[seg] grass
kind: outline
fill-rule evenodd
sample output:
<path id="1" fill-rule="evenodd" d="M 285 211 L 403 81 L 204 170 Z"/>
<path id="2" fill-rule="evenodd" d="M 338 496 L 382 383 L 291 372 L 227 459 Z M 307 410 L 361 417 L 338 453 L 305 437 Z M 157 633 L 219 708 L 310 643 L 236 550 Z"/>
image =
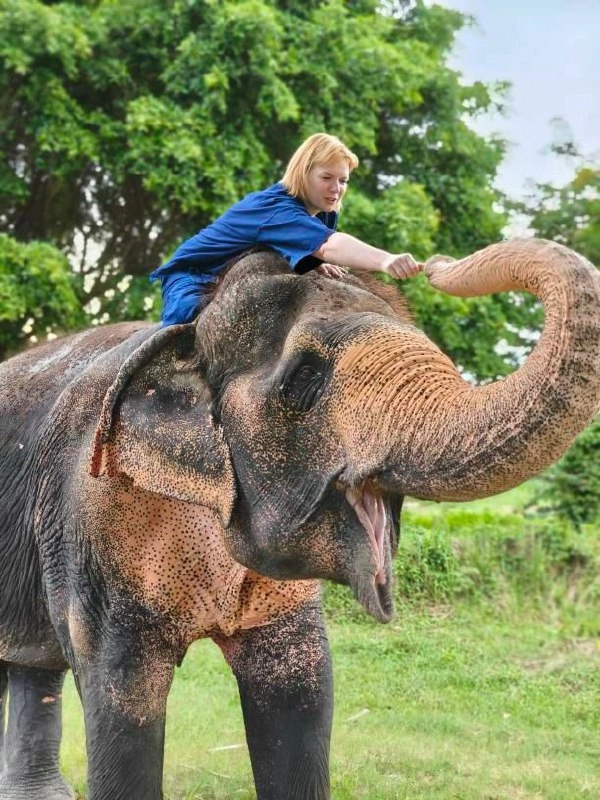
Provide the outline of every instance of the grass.
<path id="1" fill-rule="evenodd" d="M 331 764 L 333 799 L 346 800 L 568 800 L 600 797 L 600 623 L 598 616 L 600 549 L 593 530 L 578 536 L 553 525 L 530 525 L 517 510 L 527 495 L 521 490 L 516 496 L 502 498 L 499 512 L 492 501 L 442 509 L 422 504 L 409 506 L 397 569 L 397 616 L 388 627 L 367 620 L 343 587 L 328 588 L 325 598 L 333 657 L 336 699 Z M 195 643 L 177 674 L 169 699 L 164 787 L 166 800 L 218 800 L 255 797 L 235 683 L 217 648 L 208 641 Z M 65 740 L 61 751 L 65 774 L 84 798 L 85 774 L 81 712 L 70 678 L 65 693 Z"/>
<path id="2" fill-rule="evenodd" d="M 600 749 L 594 734 L 600 722 L 594 701 L 600 688 L 597 678 L 598 654 L 588 642 L 582 657 L 574 643 L 560 639 L 555 632 L 530 622 L 519 626 L 517 640 L 513 626 L 492 616 L 482 620 L 480 614 L 460 613 L 449 616 L 409 616 L 389 633 L 373 632 L 358 644 L 351 628 L 336 630 L 335 641 L 340 667 L 338 671 L 339 721 L 334 740 L 334 793 L 335 798 L 517 798 L 568 798 L 600 796 L 600 777 L 597 771 Z M 359 707 L 370 711 L 349 726 L 348 712 Z"/>

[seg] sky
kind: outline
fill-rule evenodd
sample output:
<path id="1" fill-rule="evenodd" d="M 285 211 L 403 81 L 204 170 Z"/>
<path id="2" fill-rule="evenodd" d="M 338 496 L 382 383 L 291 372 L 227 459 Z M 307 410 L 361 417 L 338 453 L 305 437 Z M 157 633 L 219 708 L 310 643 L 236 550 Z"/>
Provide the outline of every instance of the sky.
<path id="1" fill-rule="evenodd" d="M 477 131 L 486 134 L 494 131 L 510 142 L 505 159 L 495 184 L 514 198 L 522 198 L 533 181 L 563 185 L 573 176 L 575 163 L 552 154 L 549 149 L 557 133 L 550 120 L 557 117 L 566 122 L 580 151 L 589 158 L 600 157 L 600 0 L 437 0 L 440 4 L 474 16 L 477 23 L 459 33 L 450 64 L 461 72 L 465 83 L 480 80 L 485 83 L 508 80 L 512 85 L 505 117 L 495 115 L 477 124 Z"/>

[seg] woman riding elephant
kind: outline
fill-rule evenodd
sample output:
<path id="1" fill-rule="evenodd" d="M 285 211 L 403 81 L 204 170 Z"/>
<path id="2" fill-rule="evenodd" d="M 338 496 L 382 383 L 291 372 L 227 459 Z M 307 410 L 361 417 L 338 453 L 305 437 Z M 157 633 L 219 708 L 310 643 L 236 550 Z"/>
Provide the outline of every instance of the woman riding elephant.
<path id="1" fill-rule="evenodd" d="M 338 216 L 351 172 L 358 166 L 358 158 L 336 137 L 323 133 L 317 133 L 308 138 L 291 157 L 282 180 L 261 191 L 250 193 L 211 224 L 183 243 L 169 260 L 150 275 L 150 281 L 161 280 L 163 303 L 162 321 L 164 325 L 191 322 L 207 300 L 207 289 L 229 261 L 256 245 L 271 247 L 285 257 L 293 270 L 301 274 L 314 269 L 330 277 L 341 277 L 343 267 L 382 272 L 396 278 L 405 278 L 416 274 L 420 267 L 410 254 L 393 254 L 367 244 L 348 234 L 337 232 Z"/>

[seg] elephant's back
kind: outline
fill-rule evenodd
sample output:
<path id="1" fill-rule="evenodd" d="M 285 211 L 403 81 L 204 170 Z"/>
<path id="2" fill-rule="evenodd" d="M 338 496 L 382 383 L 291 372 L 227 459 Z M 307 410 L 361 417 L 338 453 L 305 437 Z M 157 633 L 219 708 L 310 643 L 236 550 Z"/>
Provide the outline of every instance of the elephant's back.
<path id="1" fill-rule="evenodd" d="M 96 360 L 128 340 L 140 330 L 153 331 L 154 327 L 144 322 L 125 322 L 107 326 L 99 326 L 34 346 L 0 364 L 0 416 L 9 415 L 35 407 L 52 405 L 63 389 L 73 383 Z"/>
<path id="2" fill-rule="evenodd" d="M 114 362 L 113 372 L 118 369 L 120 350 L 128 351 L 128 341 L 139 343 L 139 338 L 151 333 L 156 327 L 143 322 L 128 322 L 107 326 L 100 326 L 35 346 L 5 361 L 0 364 L 0 459 L 2 466 L 0 477 L 0 490 L 7 473 L 21 472 L 31 467 L 31 459 L 35 460 L 39 441 L 53 423 L 53 410 L 66 394 L 73 402 L 79 394 L 78 387 L 87 373 L 95 371 L 95 363 Z M 109 373 L 104 380 L 110 382 L 110 368 L 100 371 Z"/>

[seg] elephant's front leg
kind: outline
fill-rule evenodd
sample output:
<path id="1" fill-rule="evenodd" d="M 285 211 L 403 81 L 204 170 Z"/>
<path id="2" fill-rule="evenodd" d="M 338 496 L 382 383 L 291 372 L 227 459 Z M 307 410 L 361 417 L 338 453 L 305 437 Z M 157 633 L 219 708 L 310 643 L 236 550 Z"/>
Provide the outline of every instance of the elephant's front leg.
<path id="1" fill-rule="evenodd" d="M 0 794 L 0 800 L 70 800 L 73 795 L 60 773 L 58 764 L 61 733 L 61 699 L 64 671 L 58 671 L 11 665 L 8 671 L 0 666 L 0 696 L 5 697 L 8 677 L 8 695 L 9 701 L 8 716 L 0 762 Z M 0 707 L 0 720 L 4 720 L 4 712 Z"/>
<path id="2" fill-rule="evenodd" d="M 319 603 L 307 605 L 267 626 L 241 632 L 232 637 L 218 641 L 237 678 L 258 800 L 326 800 L 329 796 L 329 753 L 333 700 L 333 688 L 329 648 Z"/>
<path id="3" fill-rule="evenodd" d="M 100 654 L 78 666 L 76 679 L 84 709 L 88 766 L 88 800 L 161 800 L 166 702 L 174 671 L 173 661 L 156 642 L 151 647 L 151 636 L 142 631 L 138 640 L 115 637 L 104 641 Z"/>

